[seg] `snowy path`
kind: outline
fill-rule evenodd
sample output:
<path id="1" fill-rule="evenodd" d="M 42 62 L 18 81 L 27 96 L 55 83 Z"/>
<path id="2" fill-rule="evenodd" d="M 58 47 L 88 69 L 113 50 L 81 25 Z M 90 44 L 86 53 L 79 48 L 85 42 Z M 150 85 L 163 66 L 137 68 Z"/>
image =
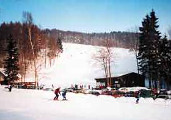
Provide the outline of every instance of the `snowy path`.
<path id="1" fill-rule="evenodd" d="M 0 120 L 170 120 L 171 114 L 171 100 L 157 100 L 155 101 L 151 99 L 140 99 L 140 104 L 135 104 L 135 98 L 115 98 L 108 96 L 101 96 L 87 95 L 81 94 L 67 93 L 68 101 L 54 101 L 52 100 L 54 96 L 53 92 L 49 91 L 28 90 L 18 89 L 14 89 L 11 93 L 6 90 L 3 86 L 0 86 Z M 59 99 L 62 99 L 61 95 Z"/>

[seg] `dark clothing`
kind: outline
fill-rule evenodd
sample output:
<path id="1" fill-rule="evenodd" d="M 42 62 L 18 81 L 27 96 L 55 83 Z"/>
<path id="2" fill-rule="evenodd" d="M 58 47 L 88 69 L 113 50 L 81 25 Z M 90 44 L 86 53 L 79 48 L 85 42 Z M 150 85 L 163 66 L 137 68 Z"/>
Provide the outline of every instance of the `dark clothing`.
<path id="1" fill-rule="evenodd" d="M 54 94 L 56 95 L 54 99 L 54 100 L 58 100 L 59 95 L 58 94 Z"/>
<path id="2" fill-rule="evenodd" d="M 137 99 L 136 100 L 136 104 L 140 103 L 139 102 L 140 97 L 141 93 L 140 91 L 139 91 L 136 97 Z"/>
<path id="3" fill-rule="evenodd" d="M 9 92 L 13 91 L 12 90 L 12 85 L 10 85 L 8 89 L 9 89 Z"/>
<path id="4" fill-rule="evenodd" d="M 59 94 L 60 93 L 60 89 L 58 87 L 55 91 L 55 94 Z"/>
<path id="5" fill-rule="evenodd" d="M 64 90 L 62 94 L 63 98 L 63 100 L 66 100 L 66 92 L 68 91 Z"/>
<path id="6" fill-rule="evenodd" d="M 140 103 L 139 102 L 139 98 L 136 99 L 136 104 Z"/>
<path id="7" fill-rule="evenodd" d="M 55 93 L 56 97 L 55 95 L 54 100 L 58 100 L 58 99 L 60 92 L 60 88 L 58 88 L 55 90 Z"/>

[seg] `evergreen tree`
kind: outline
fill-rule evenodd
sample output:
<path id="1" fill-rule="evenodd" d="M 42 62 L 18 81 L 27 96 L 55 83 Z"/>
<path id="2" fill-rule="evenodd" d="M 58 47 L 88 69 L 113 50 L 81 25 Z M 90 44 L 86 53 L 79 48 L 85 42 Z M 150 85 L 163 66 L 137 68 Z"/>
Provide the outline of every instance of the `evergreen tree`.
<path id="1" fill-rule="evenodd" d="M 8 39 L 7 39 L 9 43 L 8 42 L 7 51 L 7 56 L 5 60 L 4 61 L 5 66 L 4 64 L 5 72 L 6 76 L 4 80 L 5 82 L 5 84 L 9 84 L 14 81 L 17 80 L 18 80 L 18 75 L 19 67 L 18 63 L 19 59 L 18 60 L 19 53 L 18 55 L 18 50 L 16 42 L 13 38 L 11 34 Z"/>
<path id="2" fill-rule="evenodd" d="M 158 21 L 158 18 L 156 16 L 154 11 L 152 9 L 152 12 L 150 14 L 150 30 L 149 32 L 150 38 L 149 38 L 151 42 L 150 41 L 149 47 L 150 51 L 148 52 L 150 52 L 149 57 L 150 58 L 149 61 L 150 65 L 149 63 L 151 77 L 152 79 L 152 83 L 154 84 L 152 84 L 154 88 L 159 88 L 160 86 L 159 87 L 160 82 L 159 84 L 160 80 L 160 68 L 159 70 L 161 62 L 160 57 L 159 47 L 160 41 L 160 37 L 161 39 L 160 32 L 156 29 L 158 29 L 159 25 L 157 25 Z"/>
<path id="3" fill-rule="evenodd" d="M 158 70 L 160 63 L 160 54 L 158 49 L 159 49 L 160 32 L 156 29 L 160 26 L 157 25 L 158 19 L 155 15 L 155 13 L 152 9 L 152 13 L 151 11 L 150 16 L 148 14 L 142 23 L 142 27 L 138 28 L 140 29 L 139 46 L 139 51 L 138 55 L 139 67 L 140 72 L 147 78 L 149 79 L 149 86 L 150 88 L 153 87 L 157 88 L 157 81 L 161 80 L 160 79 L 159 76 L 159 68 Z"/>
<path id="4" fill-rule="evenodd" d="M 139 28 L 140 32 L 139 41 L 139 50 L 138 55 L 137 59 L 138 57 L 138 62 L 139 70 L 145 77 L 149 79 L 149 87 L 151 87 L 151 77 L 149 73 L 150 72 L 149 65 L 149 42 L 150 44 L 149 37 L 149 33 L 150 23 L 150 19 L 149 15 L 146 15 L 146 18 L 144 19 L 142 23 L 142 27 Z"/>
<path id="5" fill-rule="evenodd" d="M 168 87 L 166 88 L 171 89 L 171 66 L 170 68 L 171 64 L 171 40 L 168 40 L 168 60 L 167 64 L 168 70 L 168 74 L 167 79 L 168 77 L 167 81 L 167 85 Z"/>
<path id="6" fill-rule="evenodd" d="M 167 85 L 168 90 L 169 88 L 170 82 L 169 78 L 171 77 L 171 67 L 170 69 L 171 63 L 171 48 L 169 40 L 167 40 L 166 34 L 163 39 L 160 40 L 160 50 L 159 48 L 160 56 L 161 63 L 160 66 L 160 70 L 159 68 L 160 72 L 160 76 L 162 79 L 162 81 L 165 81 Z"/>

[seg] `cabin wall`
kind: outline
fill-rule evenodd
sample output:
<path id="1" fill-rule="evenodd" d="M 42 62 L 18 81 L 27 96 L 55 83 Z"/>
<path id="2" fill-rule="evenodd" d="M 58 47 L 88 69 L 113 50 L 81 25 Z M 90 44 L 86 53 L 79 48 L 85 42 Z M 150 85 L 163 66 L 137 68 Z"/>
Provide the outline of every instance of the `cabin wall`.
<path id="1" fill-rule="evenodd" d="M 113 88 L 128 87 L 134 87 L 138 86 L 145 87 L 145 78 L 142 76 L 138 74 L 134 73 L 129 73 L 131 74 L 127 74 L 122 76 L 116 77 L 112 77 L 111 80 L 112 78 L 111 85 L 112 83 L 111 87 Z M 96 84 L 98 81 L 98 84 L 96 85 L 105 84 L 105 87 L 107 87 L 107 85 L 106 78 L 99 78 L 101 79 L 96 79 Z"/>

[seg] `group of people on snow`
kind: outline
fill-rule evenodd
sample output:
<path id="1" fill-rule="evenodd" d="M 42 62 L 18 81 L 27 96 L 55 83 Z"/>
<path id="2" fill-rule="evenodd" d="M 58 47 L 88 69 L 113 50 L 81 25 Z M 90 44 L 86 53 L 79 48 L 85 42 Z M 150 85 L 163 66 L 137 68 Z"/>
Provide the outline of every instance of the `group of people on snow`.
<path id="1" fill-rule="evenodd" d="M 62 95 L 63 99 L 61 100 L 67 100 L 66 97 L 67 90 L 65 89 L 64 88 L 61 92 L 60 89 L 60 87 L 56 88 L 54 92 L 55 94 L 54 100 L 58 100 L 59 96 Z M 140 103 L 139 102 L 140 96 L 141 96 L 141 92 L 139 90 L 136 95 L 136 104 Z M 9 89 L 9 92 L 13 91 L 12 90 L 13 85 L 8 84 L 10 85 L 7 87 L 5 87 Z M 53 88 L 55 87 L 53 86 L 52 86 Z M 61 93 L 62 93 L 62 94 L 61 95 Z"/>
<path id="2" fill-rule="evenodd" d="M 60 91 L 60 87 L 54 90 L 56 91 L 54 91 L 55 95 L 54 100 L 58 100 L 59 96 L 60 95 L 61 95 Z M 67 100 L 66 97 L 67 90 L 65 88 L 62 92 L 62 94 L 63 100 Z"/>

